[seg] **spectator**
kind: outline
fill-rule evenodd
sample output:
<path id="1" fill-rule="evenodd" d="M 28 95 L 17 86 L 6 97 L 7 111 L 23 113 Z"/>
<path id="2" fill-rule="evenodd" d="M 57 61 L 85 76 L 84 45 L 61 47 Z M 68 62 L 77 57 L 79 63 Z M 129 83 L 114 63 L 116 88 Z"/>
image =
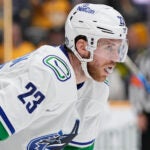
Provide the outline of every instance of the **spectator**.
<path id="1" fill-rule="evenodd" d="M 4 20 L 3 21 L 4 17 L 4 9 L 2 8 L 4 8 L 3 4 L 3 0 L 0 0 L 0 30 L 4 29 L 3 28 L 3 22 Z"/>
<path id="2" fill-rule="evenodd" d="M 133 76 L 132 75 L 129 89 L 129 98 L 135 111 L 137 115 L 137 123 L 139 128 L 141 132 L 141 145 L 140 150 L 149 150 L 150 148 L 150 92 L 145 89 L 144 85 L 137 77 Z M 141 72 L 145 77 L 147 79 L 147 83 L 149 86 L 149 90 L 150 90 L 150 50 L 146 50 L 144 53 L 139 55 L 136 62 Z"/>
<path id="3" fill-rule="evenodd" d="M 35 48 L 35 47 L 31 42 L 27 41 L 25 41 L 23 35 L 22 30 L 20 24 L 16 23 L 13 23 L 13 27 L 12 29 L 13 31 L 12 36 L 13 42 L 12 57 L 9 59 L 14 59 L 19 57 L 34 50 Z M 4 48 L 5 47 L 1 46 L 1 51 L 0 62 L 3 63 L 4 61 Z"/>
<path id="4" fill-rule="evenodd" d="M 112 6 L 123 14 L 124 17 L 128 26 L 131 24 L 135 23 L 136 22 L 144 21 L 141 11 L 137 6 L 136 8 L 136 6 L 133 2 L 132 0 L 120 0 L 112 1 L 108 0 L 108 4 L 111 6 Z"/>
<path id="5" fill-rule="evenodd" d="M 46 42 L 50 45 L 53 45 L 54 46 L 63 44 L 65 39 L 64 32 L 64 28 L 62 27 L 57 28 L 59 27 L 54 27 L 56 28 L 51 28 L 48 32 L 47 39 L 48 41 Z"/>
<path id="6" fill-rule="evenodd" d="M 27 0 L 12 0 L 13 10 L 13 21 L 15 22 L 19 22 L 20 25 L 23 30 L 27 28 L 30 24 L 31 18 L 31 2 Z"/>
<path id="7" fill-rule="evenodd" d="M 56 27 L 60 27 L 64 26 L 65 21 L 68 13 L 70 9 L 70 3 L 66 0 L 43 0 L 36 3 L 32 3 L 32 17 L 31 26 L 35 26 L 49 29 L 50 28 Z"/>
<path id="8" fill-rule="evenodd" d="M 149 34 L 148 28 L 146 23 L 142 22 L 136 22 L 138 23 L 131 24 L 128 29 L 128 33 L 129 45 L 129 50 L 128 54 L 133 61 L 136 60 L 137 56 L 141 53 L 142 53 L 146 48 L 147 50 L 149 37 L 148 32 Z"/>

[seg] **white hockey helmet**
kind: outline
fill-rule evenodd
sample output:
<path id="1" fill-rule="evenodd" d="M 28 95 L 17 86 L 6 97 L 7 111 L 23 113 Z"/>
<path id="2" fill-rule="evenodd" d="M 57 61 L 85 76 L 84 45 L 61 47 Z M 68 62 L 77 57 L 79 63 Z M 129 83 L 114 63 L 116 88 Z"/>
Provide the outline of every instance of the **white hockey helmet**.
<path id="1" fill-rule="evenodd" d="M 65 43 L 68 48 L 74 52 L 74 53 L 78 58 L 81 62 L 88 62 L 93 60 L 93 52 L 96 48 L 97 46 L 97 42 L 100 38 L 115 39 L 122 39 L 122 44 L 119 50 L 119 58 L 118 62 L 123 62 L 125 59 L 127 54 L 128 48 L 128 44 L 126 38 L 127 32 L 127 28 L 124 20 L 121 14 L 117 11 L 111 7 L 106 5 L 100 4 L 81 3 L 77 5 L 72 9 L 67 18 L 65 26 Z M 75 38 L 79 36 L 80 35 L 85 36 L 88 42 L 88 50 L 90 51 L 91 55 L 89 59 L 82 58 L 76 50 L 75 45 Z"/>

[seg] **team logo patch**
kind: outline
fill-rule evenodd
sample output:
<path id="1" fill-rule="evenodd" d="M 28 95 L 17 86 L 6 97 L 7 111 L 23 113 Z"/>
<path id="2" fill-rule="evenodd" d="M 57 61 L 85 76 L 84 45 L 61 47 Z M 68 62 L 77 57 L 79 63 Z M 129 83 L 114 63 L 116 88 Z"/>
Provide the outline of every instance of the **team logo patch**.
<path id="1" fill-rule="evenodd" d="M 43 136 L 41 137 L 39 137 L 35 139 L 31 140 L 27 147 L 27 150 L 61 150 L 72 141 L 73 138 L 78 134 L 79 124 L 79 120 L 76 120 L 76 121 L 72 130 L 70 134 L 63 134 L 62 130 L 57 133 L 52 134 Z"/>
<path id="2" fill-rule="evenodd" d="M 83 4 L 83 5 L 78 7 L 77 10 L 80 11 L 92 14 L 96 13 L 94 12 L 96 11 L 90 8 L 88 3 L 87 3 Z"/>
<path id="3" fill-rule="evenodd" d="M 117 16 L 117 18 L 118 18 L 120 22 L 120 26 L 125 26 L 126 25 L 123 17 L 121 16 Z"/>
<path id="4" fill-rule="evenodd" d="M 53 55 L 50 55 L 43 59 L 44 64 L 53 70 L 55 74 L 58 79 L 58 80 L 63 81 L 64 81 L 68 80 L 71 76 L 71 72 L 69 68 L 69 67 L 64 60 L 57 56 Z"/>

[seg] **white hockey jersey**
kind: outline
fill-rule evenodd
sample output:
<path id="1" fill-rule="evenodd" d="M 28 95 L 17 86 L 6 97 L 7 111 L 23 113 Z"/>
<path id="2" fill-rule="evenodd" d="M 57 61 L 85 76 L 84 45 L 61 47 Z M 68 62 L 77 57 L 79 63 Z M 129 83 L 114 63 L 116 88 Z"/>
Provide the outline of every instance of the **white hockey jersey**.
<path id="1" fill-rule="evenodd" d="M 95 137 L 99 130 L 101 123 L 104 110 L 106 105 L 109 92 L 108 84 L 106 82 L 100 83 L 94 81 L 90 79 L 83 83 L 77 86 L 74 73 L 63 47 L 53 47 L 45 45 L 41 47 L 33 52 L 22 57 L 7 63 L 0 66 L 0 150 L 52 150 L 61 150 L 68 144 L 74 147 L 80 147 L 82 148 L 87 147 L 94 143 Z"/>

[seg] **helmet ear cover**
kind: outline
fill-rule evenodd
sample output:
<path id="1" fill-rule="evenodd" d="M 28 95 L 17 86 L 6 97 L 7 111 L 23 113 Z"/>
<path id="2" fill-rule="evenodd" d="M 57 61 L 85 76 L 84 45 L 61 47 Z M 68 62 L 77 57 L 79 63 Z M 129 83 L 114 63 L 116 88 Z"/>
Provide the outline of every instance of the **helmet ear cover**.
<path id="1" fill-rule="evenodd" d="M 77 49 L 76 46 L 77 41 L 81 39 L 85 40 L 87 42 L 88 41 L 86 36 L 84 35 L 77 35 L 79 36 L 75 37 L 74 41 L 75 45 L 74 43 L 75 47 L 75 49 Z"/>
<path id="2" fill-rule="evenodd" d="M 77 50 L 76 44 L 78 40 L 82 39 L 86 41 L 87 43 L 88 41 L 88 40 L 86 36 L 84 35 L 79 35 L 75 37 L 74 41 L 75 49 Z M 72 53 L 72 50 L 68 48 L 66 44 L 64 44 L 65 49 L 71 51 Z"/>

